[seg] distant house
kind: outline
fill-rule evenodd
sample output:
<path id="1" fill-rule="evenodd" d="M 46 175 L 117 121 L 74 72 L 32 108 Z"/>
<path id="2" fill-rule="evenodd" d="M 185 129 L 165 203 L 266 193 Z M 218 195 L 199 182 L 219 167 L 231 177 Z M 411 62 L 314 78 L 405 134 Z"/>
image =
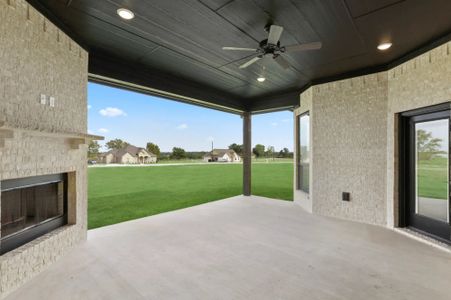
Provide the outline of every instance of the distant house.
<path id="1" fill-rule="evenodd" d="M 99 157 L 101 163 L 110 164 L 110 163 L 127 164 L 140 164 L 157 163 L 157 156 L 154 154 L 148 151 L 144 148 L 140 148 L 132 145 L 128 145 L 128 146 L 118 149 L 111 150 L 105 153 L 100 154 Z"/>
<path id="2" fill-rule="evenodd" d="M 204 155 L 203 160 L 207 162 L 239 162 L 241 161 L 241 157 L 233 150 L 229 149 L 213 149 L 212 151 Z"/>

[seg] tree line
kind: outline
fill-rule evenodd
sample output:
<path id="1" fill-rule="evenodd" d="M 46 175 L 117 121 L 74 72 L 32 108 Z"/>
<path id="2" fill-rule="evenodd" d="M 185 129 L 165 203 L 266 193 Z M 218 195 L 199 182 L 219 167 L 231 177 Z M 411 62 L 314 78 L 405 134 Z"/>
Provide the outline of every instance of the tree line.
<path id="1" fill-rule="evenodd" d="M 260 158 L 291 158 L 293 157 L 293 153 L 289 151 L 289 149 L 285 147 L 281 150 L 277 152 L 273 146 L 269 146 L 265 147 L 264 145 L 260 144 L 256 144 L 254 148 L 252 148 L 252 152 L 255 157 Z M 234 143 L 228 146 L 230 147 L 228 148 L 234 150 L 237 154 L 242 155 L 243 151 L 243 145 Z"/>
<path id="2" fill-rule="evenodd" d="M 201 151 L 188 152 L 184 149 L 180 147 L 173 147 L 172 152 L 162 152 L 157 144 L 149 141 L 146 145 L 146 150 L 156 155 L 159 160 L 166 160 L 197 159 L 202 159 L 207 152 Z M 293 154 L 288 148 L 284 148 L 278 152 L 276 152 L 273 146 L 265 146 L 261 144 L 257 144 L 252 150 L 252 153 L 258 158 L 292 158 Z M 97 159 L 101 148 L 100 144 L 96 141 L 91 141 L 88 147 L 88 158 L 92 160 Z M 105 144 L 108 150 L 121 149 L 131 144 L 121 139 L 114 139 L 109 141 Z M 243 145 L 234 143 L 228 146 L 228 149 L 234 150 L 238 155 L 242 156 L 243 152 Z"/>

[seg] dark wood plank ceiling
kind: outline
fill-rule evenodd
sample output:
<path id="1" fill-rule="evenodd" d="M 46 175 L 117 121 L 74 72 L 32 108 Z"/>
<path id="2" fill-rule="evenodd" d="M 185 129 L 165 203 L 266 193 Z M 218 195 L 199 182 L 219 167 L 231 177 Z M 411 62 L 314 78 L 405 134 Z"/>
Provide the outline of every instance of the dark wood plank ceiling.
<path id="1" fill-rule="evenodd" d="M 447 41 L 451 31 L 451 1 L 446 0 L 274 0 L 118 0 L 29 0 L 32 4 L 90 51 L 90 69 L 91 73 L 167 91 L 241 110 L 251 110 L 273 108 L 295 105 L 302 90 L 309 85 L 355 74 L 363 74 L 384 69 L 400 61 L 413 51 L 427 50 L 430 43 Z M 237 67 L 248 59 L 249 53 L 222 51 L 221 46 L 256 47 L 258 42 L 268 37 L 263 27 L 270 21 L 285 28 L 280 43 L 285 45 L 316 41 L 324 43 L 321 50 L 285 54 L 292 67 L 287 70 L 282 69 L 269 56 L 244 70 Z M 136 16 L 133 20 L 126 21 L 119 18 L 116 11 L 122 7 L 132 10 Z M 379 43 L 388 40 L 393 41 L 393 47 L 384 53 L 375 49 Z M 267 80 L 262 84 L 255 80 L 264 70 Z"/>

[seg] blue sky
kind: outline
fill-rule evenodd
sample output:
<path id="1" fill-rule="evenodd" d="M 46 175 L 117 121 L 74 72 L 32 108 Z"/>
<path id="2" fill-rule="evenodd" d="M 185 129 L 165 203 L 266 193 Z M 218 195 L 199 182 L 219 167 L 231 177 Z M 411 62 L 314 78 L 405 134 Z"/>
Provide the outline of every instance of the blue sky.
<path id="1" fill-rule="evenodd" d="M 88 88 L 88 131 L 92 134 L 105 136 L 106 141 L 116 138 L 120 138 L 136 146 L 145 147 L 147 142 L 155 142 L 163 152 L 170 151 L 174 146 L 181 147 L 188 151 L 209 151 L 213 140 L 215 148 L 224 148 L 233 143 L 242 143 L 242 119 L 237 115 L 160 98 L 97 84 L 89 83 Z M 277 151 L 285 147 L 293 150 L 293 112 L 284 111 L 253 116 L 252 141 L 253 145 L 258 143 L 268 146 L 274 146 Z"/>

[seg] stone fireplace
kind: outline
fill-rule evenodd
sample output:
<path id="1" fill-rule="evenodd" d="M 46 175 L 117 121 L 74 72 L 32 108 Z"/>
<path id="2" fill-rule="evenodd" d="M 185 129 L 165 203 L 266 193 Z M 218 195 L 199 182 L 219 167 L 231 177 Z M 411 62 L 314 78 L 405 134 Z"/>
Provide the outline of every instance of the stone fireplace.
<path id="1" fill-rule="evenodd" d="M 99 138 L 87 134 L 87 105 L 88 53 L 23 0 L 0 0 L 0 66 L 0 205 L 1 209 L 0 272 L 0 298 L 8 294 L 55 261 L 71 247 L 85 240 L 87 231 L 87 145 L 91 139 Z"/>

